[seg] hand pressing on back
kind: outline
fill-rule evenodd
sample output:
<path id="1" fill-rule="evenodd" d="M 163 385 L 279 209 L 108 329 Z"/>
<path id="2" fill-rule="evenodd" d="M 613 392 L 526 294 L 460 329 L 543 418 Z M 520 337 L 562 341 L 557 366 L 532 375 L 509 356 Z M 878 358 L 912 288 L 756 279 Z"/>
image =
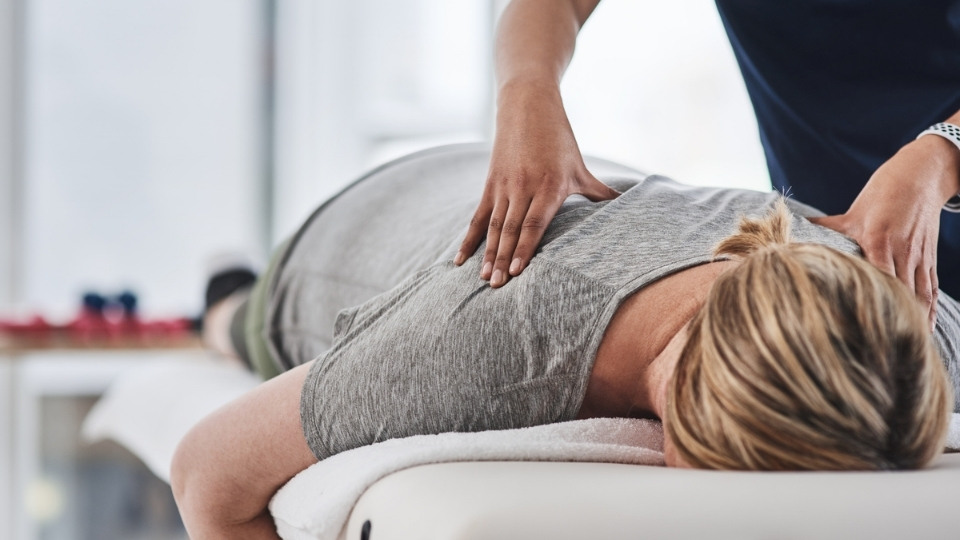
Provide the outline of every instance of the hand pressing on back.
<path id="1" fill-rule="evenodd" d="M 554 85 L 523 84 L 501 88 L 496 132 L 489 170 L 483 194 L 455 260 L 458 266 L 474 253 L 485 237 L 487 241 L 481 268 L 481 279 L 489 280 L 492 287 L 501 287 L 512 277 L 519 275 L 530 262 L 549 224 L 566 198 L 572 194 L 580 194 L 595 201 L 617 198 L 619 193 L 595 178 L 586 168 L 564 110 L 558 88 Z"/>
<path id="2" fill-rule="evenodd" d="M 811 221 L 850 236 L 860 244 L 866 259 L 882 270 L 896 277 L 913 291 L 926 311 L 932 328 L 936 315 L 936 304 L 938 293 L 937 262 L 937 249 L 941 208 L 960 188 L 957 183 L 960 175 L 960 152 L 947 141 L 935 136 L 926 136 L 909 143 L 877 169 L 846 213 L 838 215 L 812 219 Z"/>

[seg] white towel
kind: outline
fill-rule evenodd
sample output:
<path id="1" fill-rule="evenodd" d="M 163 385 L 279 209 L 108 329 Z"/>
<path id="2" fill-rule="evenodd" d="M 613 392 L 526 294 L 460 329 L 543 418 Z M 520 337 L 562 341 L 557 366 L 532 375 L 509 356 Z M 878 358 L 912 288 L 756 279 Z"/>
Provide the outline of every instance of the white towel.
<path id="1" fill-rule="evenodd" d="M 87 442 L 109 437 L 124 446 L 142 460 L 155 475 L 169 483 L 172 459 L 178 442 L 201 419 L 218 408 L 254 388 L 262 381 L 235 363 L 214 360 L 209 354 L 194 354 L 176 353 L 167 358 L 146 362 L 141 366 L 119 377 L 89 413 L 83 423 L 82 434 Z"/>
<path id="2" fill-rule="evenodd" d="M 590 419 L 511 430 L 417 436 L 387 441 L 337 454 L 308 468 L 289 481 L 272 499 L 270 507 L 281 537 L 288 540 L 307 538 L 336 540 L 345 524 L 355 503 L 367 488 L 381 478 L 396 471 L 423 464 L 459 461 L 570 461 L 662 465 L 662 432 L 659 422 L 633 419 Z"/>
<path id="3" fill-rule="evenodd" d="M 956 413 L 952 414 L 945 446 L 948 451 L 956 452 L 960 451 L 960 414 Z"/>

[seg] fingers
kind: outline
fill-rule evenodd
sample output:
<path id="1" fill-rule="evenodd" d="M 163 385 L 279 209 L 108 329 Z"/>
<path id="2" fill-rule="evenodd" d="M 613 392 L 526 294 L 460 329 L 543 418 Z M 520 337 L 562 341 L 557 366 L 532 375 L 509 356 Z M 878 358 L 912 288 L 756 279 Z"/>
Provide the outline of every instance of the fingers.
<path id="1" fill-rule="evenodd" d="M 485 194 L 480 204 L 472 217 L 467 233 L 455 257 L 454 262 L 458 266 L 463 264 L 476 250 L 487 233 L 487 229 L 493 209 L 493 204 L 488 201 L 489 197 Z"/>
<path id="2" fill-rule="evenodd" d="M 586 181 L 581 190 L 581 194 L 592 201 L 597 201 L 616 199 L 621 193 L 600 181 L 588 173 L 586 173 Z"/>
<path id="3" fill-rule="evenodd" d="M 455 264 L 462 265 L 476 250 L 485 237 L 487 241 L 482 260 L 480 278 L 491 281 L 491 286 L 500 287 L 512 277 L 520 274 L 533 256 L 546 229 L 562 202 L 556 202 L 548 196 L 542 194 L 535 198 L 521 197 L 510 200 L 506 198 L 501 199 L 494 205 L 484 202 L 479 206 L 472 219 L 466 235 L 454 260 Z"/>
<path id="4" fill-rule="evenodd" d="M 493 272 L 493 263 L 496 258 L 501 239 L 501 235 L 506 217 L 509 202 L 504 200 L 495 206 L 491 214 L 487 230 L 487 241 L 482 264 L 480 278 L 486 280 L 490 280 Z"/>
<path id="5" fill-rule="evenodd" d="M 912 291 L 926 313 L 932 332 L 936 316 L 936 302 L 938 294 L 938 282 L 936 272 L 936 259 L 919 247 L 905 250 L 893 256 L 894 275 Z"/>
<path id="6" fill-rule="evenodd" d="M 932 333 L 935 329 L 936 323 L 939 292 L 939 282 L 935 263 L 929 270 L 931 292 L 932 292 L 931 298 L 930 321 Z"/>
<path id="7" fill-rule="evenodd" d="M 526 267 L 536 251 L 546 229 L 557 210 L 557 206 L 541 198 L 530 201 L 522 200 L 512 204 L 505 202 L 499 204 L 492 214 L 487 235 L 487 243 L 481 270 L 481 278 L 490 281 L 490 285 L 495 288 L 501 287 L 512 277 L 519 275 Z"/>
<path id="8" fill-rule="evenodd" d="M 894 276 L 912 291 L 933 322 L 935 316 L 937 291 L 936 274 L 936 257 L 941 209 L 939 199 L 931 192 L 936 184 L 918 163 L 904 153 L 899 152 L 875 172 L 861 192 L 840 219 L 835 216 L 811 219 L 811 222 L 834 229 L 854 239 L 861 247 L 865 258 L 880 269 Z"/>
<path id="9" fill-rule="evenodd" d="M 832 216 L 824 216 L 822 217 L 808 217 L 807 220 L 814 224 L 822 226 L 829 228 L 833 228 L 828 223 Z"/>
<path id="10" fill-rule="evenodd" d="M 512 256 L 509 271 L 509 276 L 516 276 L 520 274 L 532 258 L 543 237 L 547 227 L 557 212 L 558 206 L 541 198 L 533 200 L 526 213 L 517 244 Z"/>
<path id="11" fill-rule="evenodd" d="M 486 246 L 482 257 L 480 278 L 490 281 L 492 287 L 499 287 L 522 272 L 530 262 L 550 222 L 567 196 L 572 193 L 580 193 L 593 201 L 608 200 L 618 197 L 621 193 L 604 184 L 583 169 L 573 176 L 580 180 L 564 181 L 562 174 L 551 176 L 552 181 L 539 184 L 530 189 L 524 188 L 524 182 L 520 181 L 506 184 L 509 189 L 488 180 L 487 189 L 471 221 L 466 234 L 454 259 L 456 265 L 462 265 L 477 249 L 486 236 Z"/>
<path id="12" fill-rule="evenodd" d="M 916 285 L 916 279 L 919 268 L 917 264 L 906 257 L 894 258 L 894 270 L 893 274 L 902 282 L 906 285 L 909 290 L 917 292 L 919 299 L 919 291 Z"/>
<path id="13" fill-rule="evenodd" d="M 495 288 L 502 286 L 512 277 L 519 275 L 528 265 L 543 237 L 546 230 L 566 196 L 557 198 L 541 192 L 530 198 L 516 199 L 499 203 L 491 217 L 487 235 L 487 245 L 481 272 L 481 278 L 490 280 L 491 286 Z M 588 173 L 583 173 L 584 182 L 577 191 L 593 201 L 606 200 L 618 197 L 620 193 L 604 184 Z M 502 213 L 503 219 L 498 219 Z"/>
<path id="14" fill-rule="evenodd" d="M 513 265 L 514 252 L 521 235 L 531 201 L 524 199 L 510 202 L 501 226 L 498 230 L 494 228 L 494 220 L 491 220 L 491 225 L 488 234 L 488 239 L 494 236 L 499 236 L 499 241 L 495 247 L 491 247 L 490 240 L 488 240 L 487 250 L 484 256 L 484 270 L 492 262 L 492 269 L 489 276 L 481 275 L 485 279 L 489 279 L 492 287 L 499 287 L 506 283 L 510 276 L 509 270 L 511 265 L 522 270 L 522 262 Z"/>
<path id="15" fill-rule="evenodd" d="M 915 268 L 916 276 L 915 280 L 917 297 L 927 310 L 928 320 L 932 331 L 936 314 L 936 291 L 931 282 L 936 279 L 935 270 L 922 265 Z"/>
<path id="16" fill-rule="evenodd" d="M 813 217 L 807 218 L 811 223 L 831 229 L 842 234 L 850 236 L 850 232 L 847 225 L 844 220 L 844 217 L 841 213 L 840 215 L 836 215 L 817 217 Z"/>

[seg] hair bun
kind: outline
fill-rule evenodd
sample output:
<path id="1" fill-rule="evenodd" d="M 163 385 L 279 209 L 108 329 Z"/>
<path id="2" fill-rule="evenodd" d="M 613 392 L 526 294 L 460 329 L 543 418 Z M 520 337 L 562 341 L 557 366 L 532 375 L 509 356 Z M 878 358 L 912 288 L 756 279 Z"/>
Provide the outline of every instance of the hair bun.
<path id="1" fill-rule="evenodd" d="M 741 216 L 737 232 L 721 241 L 714 249 L 714 256 L 720 256 L 745 257 L 760 250 L 776 246 L 789 244 L 791 240 L 792 215 L 785 202 L 785 198 L 781 196 L 775 202 L 773 206 L 766 216 L 759 218 L 750 218 Z"/>

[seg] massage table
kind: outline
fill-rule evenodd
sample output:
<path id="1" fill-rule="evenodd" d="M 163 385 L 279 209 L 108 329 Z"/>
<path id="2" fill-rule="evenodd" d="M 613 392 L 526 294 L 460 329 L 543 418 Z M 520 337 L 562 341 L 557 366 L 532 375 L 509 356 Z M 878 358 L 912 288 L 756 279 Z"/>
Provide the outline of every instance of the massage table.
<path id="1" fill-rule="evenodd" d="M 520 461 L 521 455 L 508 460 L 450 461 L 396 467 L 395 471 L 356 484 L 354 496 L 333 498 L 344 505 L 343 518 L 329 519 L 321 504 L 338 485 L 329 478 L 352 479 L 349 463 L 364 464 L 369 456 L 411 452 L 408 440 L 396 440 L 345 452 L 307 469 L 280 490 L 270 507 L 283 539 L 415 540 L 474 540 L 619 538 L 722 539 L 960 539 L 960 522 L 956 494 L 960 486 L 960 453 L 943 454 L 928 470 L 895 472 L 789 472 L 769 473 L 683 470 L 654 466 L 596 462 Z M 116 380 L 84 422 L 84 435 L 89 439 L 111 438 L 132 450 L 162 479 L 169 479 L 169 465 L 177 441 L 202 416 L 258 384 L 258 380 L 238 365 L 212 358 L 206 361 L 173 358 L 142 365 Z M 960 448 L 960 423 L 954 415 L 948 447 Z M 466 439 L 483 434 L 448 434 Z M 428 435 L 419 444 L 430 443 Z"/>
<path id="2" fill-rule="evenodd" d="M 468 462 L 425 465 L 392 473 L 369 488 L 355 505 L 342 538 L 355 540 L 444 539 L 480 540 L 637 538 L 652 539 L 960 539 L 960 515 L 955 497 L 960 480 L 960 454 L 943 455 L 932 469 L 920 471 L 881 473 L 758 473 L 680 470 L 657 467 L 601 463 L 512 462 Z M 364 526 L 372 533 L 364 536 Z"/>

